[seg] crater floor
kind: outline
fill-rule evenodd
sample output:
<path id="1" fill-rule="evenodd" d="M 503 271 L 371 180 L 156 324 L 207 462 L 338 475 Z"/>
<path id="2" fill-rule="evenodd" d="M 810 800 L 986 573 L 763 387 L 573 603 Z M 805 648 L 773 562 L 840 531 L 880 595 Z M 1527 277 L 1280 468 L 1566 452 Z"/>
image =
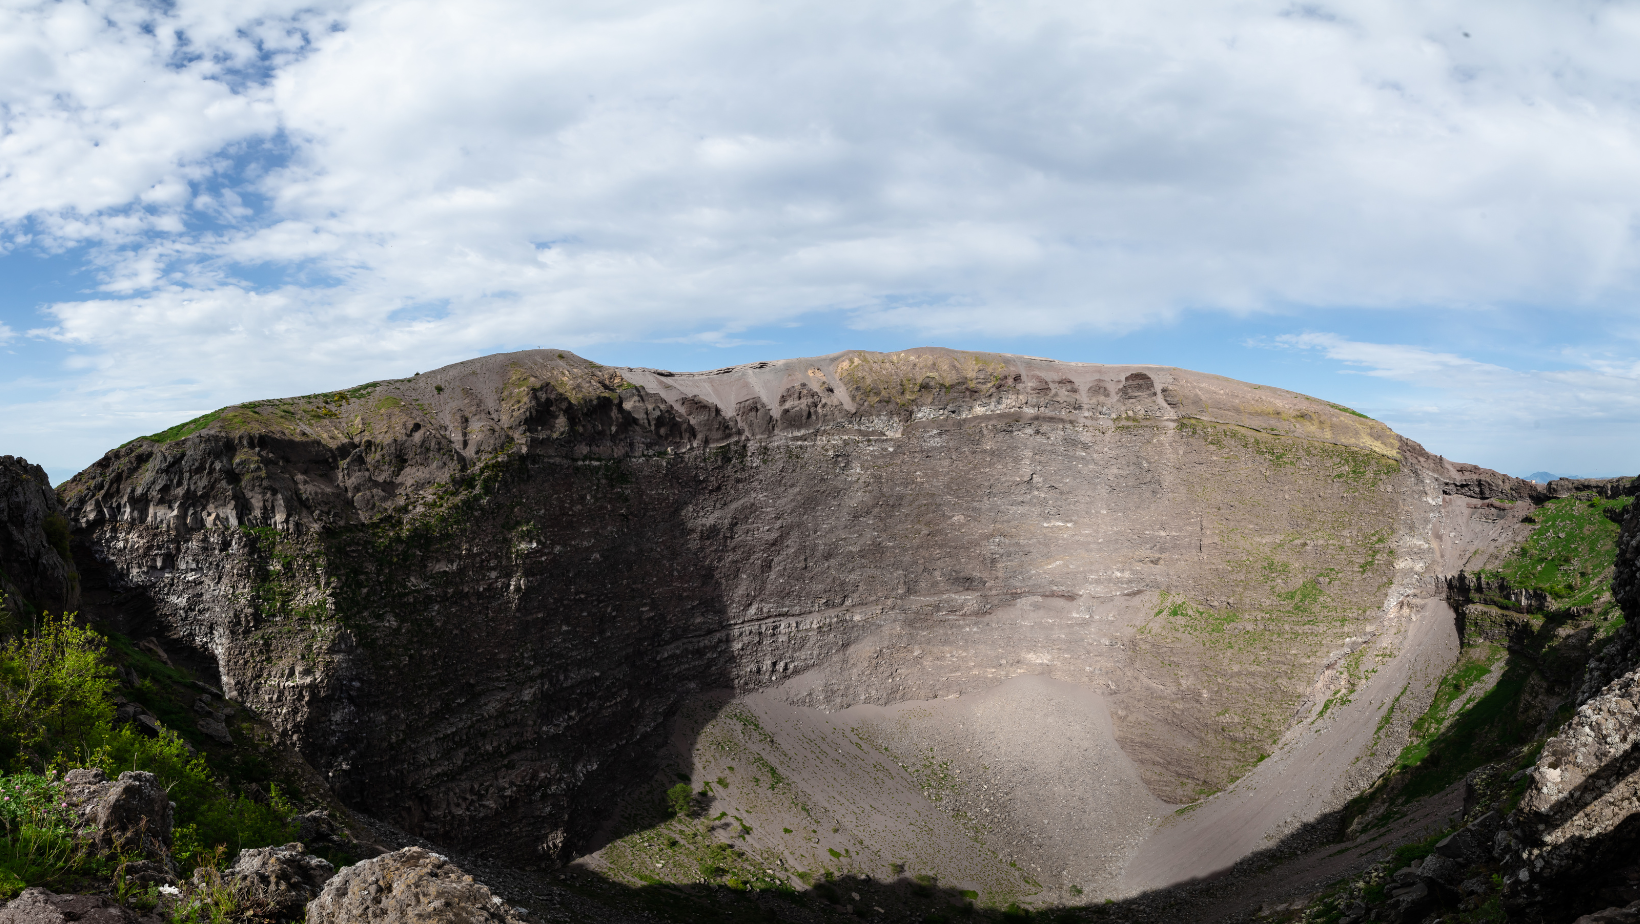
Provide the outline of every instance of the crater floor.
<path id="1" fill-rule="evenodd" d="M 738 697 L 722 692 L 697 698 L 678 718 L 664 787 L 686 776 L 697 797 L 695 816 L 635 823 L 577 864 L 629 882 L 700 882 L 704 852 L 719 841 L 736 844 L 741 865 L 797 887 L 832 876 L 910 877 L 973 893 L 982 904 L 1083 904 L 1130 897 L 1220 872 L 1342 804 L 1390 759 L 1458 648 L 1452 613 L 1443 601 L 1412 597 L 1394 610 L 1383 634 L 1340 656 L 1361 663 L 1366 680 L 1349 695 L 1320 699 L 1295 723 L 1268 759 L 1225 791 L 1186 807 L 1156 799 L 1115 737 L 1105 690 L 1036 673 L 1016 675 L 978 693 L 826 712 L 788 702 L 805 688 L 803 679 Z"/>

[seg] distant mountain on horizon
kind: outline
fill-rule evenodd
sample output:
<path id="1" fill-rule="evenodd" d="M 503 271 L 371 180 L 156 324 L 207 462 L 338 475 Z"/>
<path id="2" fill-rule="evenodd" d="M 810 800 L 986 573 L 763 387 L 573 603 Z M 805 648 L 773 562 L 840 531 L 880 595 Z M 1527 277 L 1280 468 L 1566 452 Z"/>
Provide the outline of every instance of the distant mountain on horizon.
<path id="1" fill-rule="evenodd" d="M 1547 483 L 1556 479 L 1563 478 L 1582 478 L 1590 476 L 1577 475 L 1557 474 L 1544 471 L 1538 471 L 1524 477 L 1528 480 L 1541 483 Z"/>
<path id="2" fill-rule="evenodd" d="M 1627 477 L 1623 474 L 1603 474 L 1581 475 L 1558 474 L 1542 471 L 1538 471 L 1522 477 L 1527 480 L 1546 484 L 1550 481 L 1557 479 L 1600 479 L 1622 477 Z"/>

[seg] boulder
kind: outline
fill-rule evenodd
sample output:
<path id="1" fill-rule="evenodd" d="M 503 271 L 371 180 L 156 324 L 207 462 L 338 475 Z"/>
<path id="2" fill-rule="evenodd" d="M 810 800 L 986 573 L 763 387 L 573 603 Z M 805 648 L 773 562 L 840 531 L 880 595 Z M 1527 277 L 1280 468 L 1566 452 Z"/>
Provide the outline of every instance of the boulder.
<path id="1" fill-rule="evenodd" d="M 101 769 L 82 769 L 70 770 L 65 777 L 66 801 L 80 812 L 82 831 L 102 850 L 138 851 L 151 856 L 169 856 L 173 825 L 173 808 L 166 791 L 153 774 L 141 771 L 127 771 L 111 782 Z"/>
<path id="2" fill-rule="evenodd" d="M 1499 827 L 1500 819 L 1496 812 L 1489 811 L 1470 824 L 1448 836 L 1436 844 L 1434 853 L 1466 865 L 1487 862 L 1492 859 L 1492 843 Z"/>
<path id="3" fill-rule="evenodd" d="M 1435 905 L 1437 898 L 1436 893 L 1421 881 L 1411 886 L 1397 889 L 1393 891 L 1383 910 L 1383 919 L 1389 922 L 1415 922 L 1421 920 L 1424 914 Z"/>
<path id="4" fill-rule="evenodd" d="M 411 846 L 343 869 L 327 882 L 319 897 L 307 905 L 307 924 L 528 924 L 529 919 L 442 856 Z"/>
<path id="5" fill-rule="evenodd" d="M 1624 907 L 1613 907 L 1576 918 L 1575 924 L 1640 924 L 1640 902 L 1636 902 Z"/>
<path id="6" fill-rule="evenodd" d="M 106 897 L 86 895 L 59 895 L 38 887 L 27 889 L 0 909 L 0 924 L 105 924 L 162 924 L 162 918 L 129 909 Z"/>
<path id="7" fill-rule="evenodd" d="M 336 872 L 329 861 L 306 853 L 302 843 L 291 843 L 282 846 L 241 850 L 233 866 L 223 874 L 223 878 L 249 900 L 249 904 L 258 910 L 259 916 L 271 921 L 284 922 L 301 920 L 307 904 L 315 898 Z"/>
<path id="8" fill-rule="evenodd" d="M 1465 872 L 1470 864 L 1438 854 L 1431 854 L 1418 869 L 1418 876 L 1421 881 L 1428 883 L 1434 883 L 1450 888 L 1457 889 L 1466 878 Z"/>
<path id="9" fill-rule="evenodd" d="M 201 717 L 196 720 L 197 726 L 202 732 L 220 743 L 230 746 L 234 743 L 226 724 L 227 720 L 233 716 L 237 710 L 231 703 L 216 698 L 208 692 L 197 698 L 193 710 Z"/>

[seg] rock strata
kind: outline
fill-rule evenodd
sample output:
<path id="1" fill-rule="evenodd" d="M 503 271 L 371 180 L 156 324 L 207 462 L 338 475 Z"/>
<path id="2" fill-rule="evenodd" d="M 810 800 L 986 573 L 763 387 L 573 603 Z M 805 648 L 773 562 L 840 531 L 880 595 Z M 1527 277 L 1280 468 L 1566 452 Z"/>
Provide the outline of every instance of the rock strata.
<path id="1" fill-rule="evenodd" d="M 412 846 L 345 868 L 330 879 L 317 899 L 307 905 L 307 924 L 529 924 L 526 913 L 510 906 L 500 897 L 440 855 Z"/>

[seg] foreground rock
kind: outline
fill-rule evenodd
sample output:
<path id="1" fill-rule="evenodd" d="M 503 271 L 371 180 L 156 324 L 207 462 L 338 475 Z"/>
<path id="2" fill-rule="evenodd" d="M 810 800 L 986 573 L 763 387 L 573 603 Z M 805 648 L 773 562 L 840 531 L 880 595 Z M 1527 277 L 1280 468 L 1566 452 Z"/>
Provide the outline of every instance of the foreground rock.
<path id="1" fill-rule="evenodd" d="M 140 771 L 125 771 L 115 780 L 109 780 L 101 769 L 81 769 L 70 770 L 64 780 L 67 801 L 81 814 L 82 831 L 101 852 L 138 853 L 151 858 L 165 858 L 169 856 L 173 826 L 173 807 L 166 790 L 152 773 Z"/>
<path id="2" fill-rule="evenodd" d="M 347 867 L 330 879 L 317 899 L 307 906 L 306 924 L 528 924 L 529 919 L 443 857 L 417 847 L 410 847 Z"/>
<path id="3" fill-rule="evenodd" d="M 1612 907 L 1604 910 L 1579 917 L 1573 924 L 1640 924 L 1640 902 L 1636 902 L 1624 907 Z"/>
<path id="4" fill-rule="evenodd" d="M 163 924 L 163 919 L 156 915 L 140 913 L 122 906 L 107 897 L 87 895 L 58 895 L 41 888 L 29 888 L 0 909 L 0 924 Z"/>
<path id="5" fill-rule="evenodd" d="M 241 850 L 231 868 L 222 877 L 245 898 L 245 903 L 261 919 L 278 922 L 301 920 L 308 903 L 312 901 L 335 874 L 334 868 L 329 861 L 307 854 L 301 843 L 291 843 L 282 846 Z"/>

